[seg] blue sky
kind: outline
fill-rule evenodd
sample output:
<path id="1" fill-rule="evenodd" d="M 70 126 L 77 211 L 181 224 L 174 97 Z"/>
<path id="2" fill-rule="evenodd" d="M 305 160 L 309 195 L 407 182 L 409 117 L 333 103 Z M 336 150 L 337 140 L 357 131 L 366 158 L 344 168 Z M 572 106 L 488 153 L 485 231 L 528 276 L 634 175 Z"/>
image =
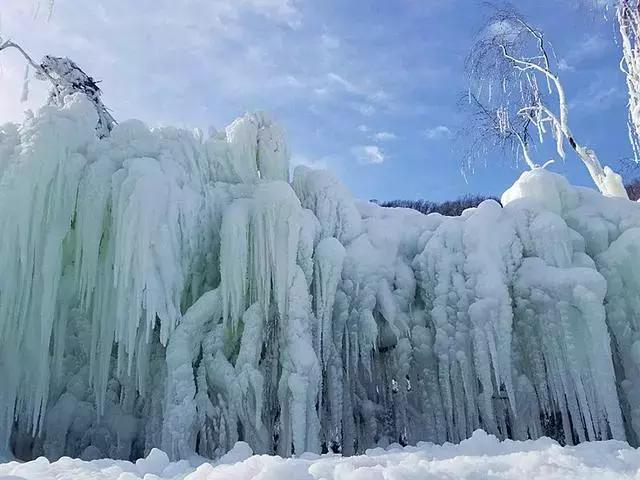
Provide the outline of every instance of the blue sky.
<path id="1" fill-rule="evenodd" d="M 287 129 L 294 162 L 326 167 L 334 171 L 358 197 L 368 199 L 423 198 L 442 201 L 468 193 L 500 194 L 524 169 L 496 153 L 464 178 L 460 172 L 460 154 L 451 135 L 465 120 L 456 103 L 465 90 L 464 59 L 487 12 L 480 1 L 472 0 L 233 0 L 136 0 L 56 0 L 51 19 L 47 19 L 47 0 L 0 0 L 0 35 L 19 42 L 38 58 L 45 54 L 69 56 L 91 75 L 102 80 L 103 98 L 117 119 L 139 118 L 152 125 L 167 124 L 207 129 L 211 124 L 219 129 L 246 111 L 266 110 Z M 620 54 L 615 38 L 615 25 L 602 11 L 580 8 L 578 0 L 519 0 L 516 5 L 531 23 L 543 29 L 562 62 L 562 77 L 570 100 L 572 129 L 577 138 L 597 151 L 602 161 L 617 168 L 619 159 L 631 155 L 626 128 L 626 86 L 618 67 Z M 18 119 L 25 108 L 42 102 L 44 86 L 35 87 L 27 106 L 19 102 L 24 66 L 15 55 L 0 56 L 0 121 Z M 573 183 L 592 185 L 581 163 L 569 152 L 565 163 L 558 162 L 551 168 L 568 176 Z M 552 152 L 540 151 L 533 155 L 539 164 L 549 159 Z"/>

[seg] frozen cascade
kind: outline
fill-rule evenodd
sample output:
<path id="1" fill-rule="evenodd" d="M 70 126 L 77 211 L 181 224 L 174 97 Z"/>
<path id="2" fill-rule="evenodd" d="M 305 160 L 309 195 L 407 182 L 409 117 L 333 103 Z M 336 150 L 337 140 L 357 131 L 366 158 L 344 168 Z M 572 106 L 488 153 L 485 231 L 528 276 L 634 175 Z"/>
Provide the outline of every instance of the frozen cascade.
<path id="1" fill-rule="evenodd" d="M 263 113 L 247 115 L 210 135 L 171 128 L 151 129 L 136 120 L 115 125 L 109 137 L 97 138 L 95 111 L 86 99 L 70 95 L 62 108 L 46 106 L 20 123 L 0 126 L 0 265 L 0 456 L 59 458 L 64 455 L 137 459 L 159 446 L 172 458 L 220 457 L 238 441 L 246 441 L 256 453 L 296 454 L 327 451 L 355 454 L 369 447 L 420 441 L 462 441 L 480 427 L 502 438 L 526 439 L 548 434 L 568 444 L 607 437 L 640 442 L 640 273 L 640 205 L 569 185 L 564 178 L 539 168 L 525 174 L 503 195 L 502 205 L 490 200 L 454 219 L 360 202 L 330 173 L 298 166 L 289 182 L 289 154 L 282 130 Z"/>

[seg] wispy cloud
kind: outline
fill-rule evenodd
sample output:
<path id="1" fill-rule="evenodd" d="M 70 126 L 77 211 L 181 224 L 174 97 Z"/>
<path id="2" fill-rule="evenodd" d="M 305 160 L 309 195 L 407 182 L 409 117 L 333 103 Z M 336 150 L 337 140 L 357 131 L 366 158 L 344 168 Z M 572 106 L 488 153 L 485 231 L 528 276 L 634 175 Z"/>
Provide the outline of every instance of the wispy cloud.
<path id="1" fill-rule="evenodd" d="M 600 35 L 596 34 L 587 36 L 576 42 L 574 47 L 569 51 L 565 57 L 558 60 L 558 69 L 562 71 L 572 71 L 585 62 L 599 57 L 604 54 L 610 46 L 611 42 Z"/>
<path id="2" fill-rule="evenodd" d="M 390 97 L 388 93 L 383 90 L 380 89 L 369 95 L 368 96 L 369 100 L 373 102 L 380 103 L 385 103 L 390 101 Z"/>
<path id="3" fill-rule="evenodd" d="M 340 39 L 337 37 L 326 33 L 321 35 L 321 42 L 325 49 L 331 50 L 339 48 L 341 44 Z"/>
<path id="4" fill-rule="evenodd" d="M 341 98 L 349 98 L 352 100 L 347 103 L 353 110 L 364 116 L 371 116 L 375 114 L 378 107 L 387 106 L 391 101 L 390 95 L 384 90 L 380 88 L 376 88 L 366 82 L 361 84 L 351 80 L 344 75 L 331 71 L 325 75 L 325 82 L 313 87 L 313 92 L 319 97 L 325 101 L 334 100 Z"/>
<path id="5" fill-rule="evenodd" d="M 595 0 L 596 5 L 599 7 L 604 7 L 605 9 L 609 9 L 615 6 L 617 2 L 617 0 Z"/>
<path id="6" fill-rule="evenodd" d="M 450 138 L 452 137 L 452 132 L 448 126 L 440 125 L 433 128 L 427 129 L 425 133 L 426 138 L 430 140 L 440 140 Z"/>
<path id="7" fill-rule="evenodd" d="M 361 145 L 352 147 L 351 151 L 359 163 L 364 164 L 382 164 L 385 160 L 385 156 L 379 147 L 374 145 Z"/>
<path id="8" fill-rule="evenodd" d="M 368 103 L 362 103 L 356 102 L 351 104 L 353 109 L 358 112 L 364 116 L 371 116 L 375 114 L 376 110 L 376 108 L 372 105 Z"/>
<path id="9" fill-rule="evenodd" d="M 346 91 L 346 92 L 358 95 L 362 94 L 362 91 L 351 82 L 340 75 L 330 71 L 327 75 L 327 79 L 329 83 L 340 87 Z"/>
<path id="10" fill-rule="evenodd" d="M 373 139 L 379 141 L 390 141 L 395 140 L 397 139 L 397 135 L 391 132 L 385 131 L 381 131 L 379 132 L 378 132 L 373 135 Z"/>
<path id="11" fill-rule="evenodd" d="M 221 2 L 229 5 L 232 8 L 243 8 L 273 19 L 286 23 L 290 26 L 295 27 L 299 26 L 302 19 L 302 15 L 293 0 L 237 0 L 233 2 Z"/>
<path id="12" fill-rule="evenodd" d="M 574 67 L 568 63 L 566 59 L 562 58 L 558 60 L 558 70 L 562 72 L 567 72 L 576 70 L 575 69 L 575 67 Z"/>
<path id="13" fill-rule="evenodd" d="M 575 98 L 570 104 L 570 108 L 575 108 L 585 112 L 595 112 L 610 108 L 618 101 L 624 101 L 626 94 L 615 86 L 607 87 L 598 82 L 594 82 L 590 87 Z"/>
<path id="14" fill-rule="evenodd" d="M 305 155 L 296 154 L 292 156 L 291 161 L 291 167 L 292 169 L 299 165 L 303 165 L 311 168 L 318 169 L 327 169 L 328 165 L 327 158 L 313 159 Z"/>

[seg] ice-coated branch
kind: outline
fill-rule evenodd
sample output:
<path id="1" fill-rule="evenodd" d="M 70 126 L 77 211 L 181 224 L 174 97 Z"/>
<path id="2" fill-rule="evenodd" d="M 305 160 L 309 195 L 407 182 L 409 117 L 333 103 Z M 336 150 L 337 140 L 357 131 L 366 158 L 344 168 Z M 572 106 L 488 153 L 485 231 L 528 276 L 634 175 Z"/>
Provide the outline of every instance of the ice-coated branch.
<path id="1" fill-rule="evenodd" d="M 0 37 L 0 51 L 11 49 L 17 50 L 24 58 L 29 66 L 34 69 L 37 79 L 48 80 L 51 85 L 50 102 L 61 106 L 65 96 L 79 92 L 85 94 L 94 105 L 98 116 L 98 123 L 96 127 L 97 134 L 101 137 L 108 136 L 116 121 L 100 99 L 101 92 L 95 80 L 84 72 L 71 60 L 65 57 L 45 56 L 39 64 L 35 62 L 29 54 L 18 44 L 10 40 L 3 41 Z"/>
<path id="2" fill-rule="evenodd" d="M 31 58 L 21 46 L 9 40 L 4 41 L 4 43 L 0 37 L 0 51 L 6 50 L 11 48 L 17 50 L 25 59 L 32 68 L 50 81 L 52 85 L 52 94 L 59 95 L 58 87 L 55 79 L 50 76 L 44 69 Z"/>
<path id="3" fill-rule="evenodd" d="M 532 169 L 536 167 L 536 165 L 533 161 L 530 155 L 528 143 L 525 140 L 524 135 L 516 131 L 513 132 L 513 133 L 517 139 L 519 144 L 520 144 L 523 157 L 528 166 Z"/>
<path id="4" fill-rule="evenodd" d="M 507 108 L 501 107 L 495 108 L 482 102 L 477 95 L 469 92 L 463 100 L 468 106 L 472 120 L 473 134 L 492 142 L 494 146 L 515 151 L 522 154 L 522 158 L 530 169 L 538 167 L 531 157 L 530 146 L 531 135 L 529 131 L 532 123 L 530 119 L 523 116 L 514 116 Z"/>
<path id="5" fill-rule="evenodd" d="M 640 161 L 640 44 L 637 39 L 640 29 L 640 3 L 636 0 L 620 0 L 618 5 L 617 16 L 620 31 L 623 54 L 620 65 L 621 70 L 625 74 L 629 95 L 629 107 L 628 120 L 629 136 L 636 162 Z"/>

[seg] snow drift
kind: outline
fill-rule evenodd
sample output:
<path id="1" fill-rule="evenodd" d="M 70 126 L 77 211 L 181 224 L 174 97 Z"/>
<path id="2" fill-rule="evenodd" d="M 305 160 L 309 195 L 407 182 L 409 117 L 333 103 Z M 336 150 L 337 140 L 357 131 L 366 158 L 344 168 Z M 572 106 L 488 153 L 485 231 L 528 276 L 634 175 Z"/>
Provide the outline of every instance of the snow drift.
<path id="1" fill-rule="evenodd" d="M 503 197 L 504 208 L 492 200 L 455 218 L 356 202 L 344 186 L 327 172 L 297 167 L 290 182 L 287 147 L 281 130 L 263 114 L 248 115 L 209 135 L 170 128 L 150 129 L 136 120 L 116 125 L 108 138 L 97 139 L 94 106 L 80 96 L 70 96 L 62 108 L 46 106 L 20 124 L 0 127 L 0 403 L 0 454 L 29 460 L 38 456 L 137 459 L 159 446 L 172 458 L 218 457 L 243 440 L 257 453 L 339 452 L 349 455 L 393 443 L 462 441 L 479 427 L 501 438 L 526 439 L 549 435 L 565 443 L 614 438 L 638 444 L 640 426 L 640 205 L 569 185 L 564 178 L 541 169 L 525 173 Z"/>
<path id="2" fill-rule="evenodd" d="M 135 462 L 107 459 L 85 461 L 63 457 L 53 463 L 42 457 L 26 463 L 12 462 L 0 465 L 0 478 L 4 480 L 24 480 L 28 479 L 49 480 L 69 479 L 78 480 L 257 480 L 280 480 L 284 479 L 307 480 L 329 480 L 484 479 L 507 480 L 537 479 L 572 480 L 609 480 L 636 479 L 640 463 L 640 451 L 630 448 L 628 444 L 613 440 L 602 442 L 588 442 L 572 447 L 561 447 L 558 443 L 547 438 L 522 442 L 507 440 L 501 442 L 481 431 L 476 431 L 472 437 L 457 444 L 436 445 L 422 442 L 416 447 L 404 447 L 394 443 L 385 449 L 375 448 L 366 451 L 366 455 L 347 457 L 333 454 L 321 455 L 307 453 L 299 457 L 284 459 L 276 456 L 253 455 L 246 443 L 239 442 L 234 449 L 214 464 L 206 462 L 195 466 L 186 461 L 171 462 L 164 452 L 153 449 L 148 456 Z"/>

